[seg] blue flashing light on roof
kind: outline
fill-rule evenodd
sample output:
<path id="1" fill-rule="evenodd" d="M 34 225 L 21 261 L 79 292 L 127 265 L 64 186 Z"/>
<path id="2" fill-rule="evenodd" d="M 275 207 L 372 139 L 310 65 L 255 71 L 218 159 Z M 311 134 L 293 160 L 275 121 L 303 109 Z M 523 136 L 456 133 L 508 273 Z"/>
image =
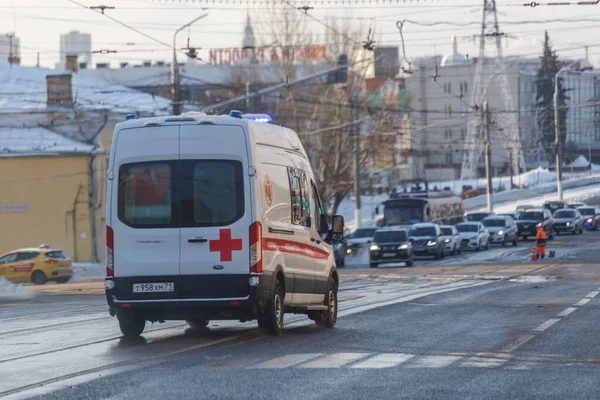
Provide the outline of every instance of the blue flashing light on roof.
<path id="1" fill-rule="evenodd" d="M 270 116 L 266 114 L 244 114 L 243 117 L 245 119 L 252 120 L 256 122 L 263 123 L 272 123 L 272 120 Z"/>
<path id="2" fill-rule="evenodd" d="M 241 111 L 235 110 L 231 110 L 229 114 L 230 117 L 238 118 L 242 119 L 243 114 L 242 113 Z"/>
<path id="3" fill-rule="evenodd" d="M 137 119 L 137 115 L 133 114 L 128 114 L 127 116 L 126 114 L 125 120 L 128 120 Z"/>

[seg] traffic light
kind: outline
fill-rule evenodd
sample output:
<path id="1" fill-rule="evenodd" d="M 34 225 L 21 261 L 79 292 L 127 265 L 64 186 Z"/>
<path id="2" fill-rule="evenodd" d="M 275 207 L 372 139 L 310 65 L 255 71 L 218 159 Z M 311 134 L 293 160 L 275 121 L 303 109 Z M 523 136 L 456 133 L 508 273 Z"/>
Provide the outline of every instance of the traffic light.
<path id="1" fill-rule="evenodd" d="M 340 55 L 338 61 L 338 66 L 345 66 L 337 70 L 328 74 L 327 79 L 327 84 L 345 83 L 347 81 L 348 69 L 347 64 L 348 66 L 348 59 L 347 55 Z"/>

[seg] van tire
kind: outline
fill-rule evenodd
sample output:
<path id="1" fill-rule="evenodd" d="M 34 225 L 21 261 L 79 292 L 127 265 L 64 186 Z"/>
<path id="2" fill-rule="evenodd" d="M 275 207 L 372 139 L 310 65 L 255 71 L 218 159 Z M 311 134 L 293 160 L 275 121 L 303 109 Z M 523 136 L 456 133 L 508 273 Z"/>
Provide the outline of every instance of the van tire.
<path id="1" fill-rule="evenodd" d="M 36 285 L 42 285 L 46 283 L 48 279 L 47 278 L 43 271 L 34 271 L 31 277 L 31 282 L 35 284 Z"/>
<path id="2" fill-rule="evenodd" d="M 209 321 L 207 320 L 195 319 L 197 320 L 188 320 L 186 321 L 192 330 L 203 330 L 208 327 Z"/>
<path id="3" fill-rule="evenodd" d="M 281 282 L 277 278 L 271 296 L 258 318 L 258 325 L 261 331 L 274 335 L 280 335 L 283 329 L 284 313 L 284 298 L 285 294 Z"/>
<path id="4" fill-rule="evenodd" d="M 142 314 L 140 313 L 129 311 L 119 311 L 117 314 L 120 329 L 124 337 L 130 339 L 139 337 L 143 332 L 145 327 L 146 321 Z"/>
<path id="5" fill-rule="evenodd" d="M 337 293 L 338 289 L 336 284 L 334 280 L 330 278 L 328 284 L 328 289 L 327 293 L 325 297 L 324 305 L 328 307 L 327 311 L 320 312 L 315 314 L 312 319 L 315 321 L 318 326 L 329 328 L 333 328 L 337 321 L 338 302 Z"/>

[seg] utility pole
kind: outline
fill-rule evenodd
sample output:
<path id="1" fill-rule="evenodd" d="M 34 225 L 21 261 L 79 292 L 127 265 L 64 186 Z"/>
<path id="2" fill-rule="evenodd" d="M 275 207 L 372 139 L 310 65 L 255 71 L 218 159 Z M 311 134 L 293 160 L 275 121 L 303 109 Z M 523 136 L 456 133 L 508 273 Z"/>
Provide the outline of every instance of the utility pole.
<path id="1" fill-rule="evenodd" d="M 555 77 L 555 87 L 553 99 L 554 109 L 555 136 L 556 156 L 556 166 L 557 182 L 558 200 L 561 201 L 563 200 L 562 168 L 562 141 L 560 137 L 559 128 L 558 98 L 559 87 L 558 86 L 560 73 L 564 70 L 560 70 Z"/>
<path id="2" fill-rule="evenodd" d="M 172 46 L 173 52 L 173 58 L 171 68 L 171 88 L 172 110 L 173 115 L 181 115 L 180 85 L 179 70 L 177 60 L 177 53 L 176 40 L 177 34 L 194 23 L 201 19 L 205 18 L 209 14 L 203 14 L 176 30 L 173 37 L 173 42 Z"/>
<path id="3" fill-rule="evenodd" d="M 513 188 L 513 178 L 514 172 L 513 167 L 513 163 L 509 161 L 510 180 L 510 186 L 509 190 L 512 190 Z M 512 147 L 509 147 L 509 158 L 512 162 L 513 153 L 513 151 Z"/>
<path id="4" fill-rule="evenodd" d="M 487 201 L 488 211 L 493 212 L 493 197 L 492 176 L 491 153 L 490 126 L 490 122 L 488 109 L 488 105 L 487 101 L 483 103 L 482 112 L 482 124 L 484 131 L 485 158 L 486 170 L 487 192 Z"/>
<path id="5" fill-rule="evenodd" d="M 361 149 L 360 134 L 360 124 L 358 121 L 354 126 L 355 140 L 355 161 L 354 182 L 355 204 L 354 217 L 355 215 L 355 228 L 359 228 L 361 223 L 361 212 L 360 169 Z M 359 112 L 359 99 L 358 90 L 356 87 L 354 90 L 352 103 L 354 114 L 354 120 L 359 121 L 360 117 Z"/>
<path id="6" fill-rule="evenodd" d="M 5 35 L 7 36 L 9 43 L 9 55 L 8 60 L 10 65 L 12 66 L 14 60 L 13 51 L 13 40 L 15 36 L 15 34 L 14 32 L 10 32 Z"/>

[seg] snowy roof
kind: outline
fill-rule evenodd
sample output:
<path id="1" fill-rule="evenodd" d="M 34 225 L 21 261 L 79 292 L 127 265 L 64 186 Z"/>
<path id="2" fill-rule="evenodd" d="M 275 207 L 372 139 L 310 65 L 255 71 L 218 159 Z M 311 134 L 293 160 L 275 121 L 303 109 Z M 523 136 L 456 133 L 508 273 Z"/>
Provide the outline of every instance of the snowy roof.
<path id="1" fill-rule="evenodd" d="M 96 151 L 95 146 L 74 140 L 52 131 L 41 127 L 27 128 L 18 128 L 0 127 L 0 157 L 39 156 L 62 155 L 90 154 Z"/>
<path id="2" fill-rule="evenodd" d="M 122 85 L 112 84 L 105 81 L 63 71 L 34 67 L 26 67 L 14 64 L 0 63 L 0 112 L 14 112 L 32 110 L 43 110 L 47 108 L 47 87 L 46 76 L 50 75 L 71 74 L 73 97 L 77 107 L 87 109 L 106 109 L 121 113 L 139 113 L 167 114 L 170 106 L 170 101 L 161 97 L 156 97 Z"/>

